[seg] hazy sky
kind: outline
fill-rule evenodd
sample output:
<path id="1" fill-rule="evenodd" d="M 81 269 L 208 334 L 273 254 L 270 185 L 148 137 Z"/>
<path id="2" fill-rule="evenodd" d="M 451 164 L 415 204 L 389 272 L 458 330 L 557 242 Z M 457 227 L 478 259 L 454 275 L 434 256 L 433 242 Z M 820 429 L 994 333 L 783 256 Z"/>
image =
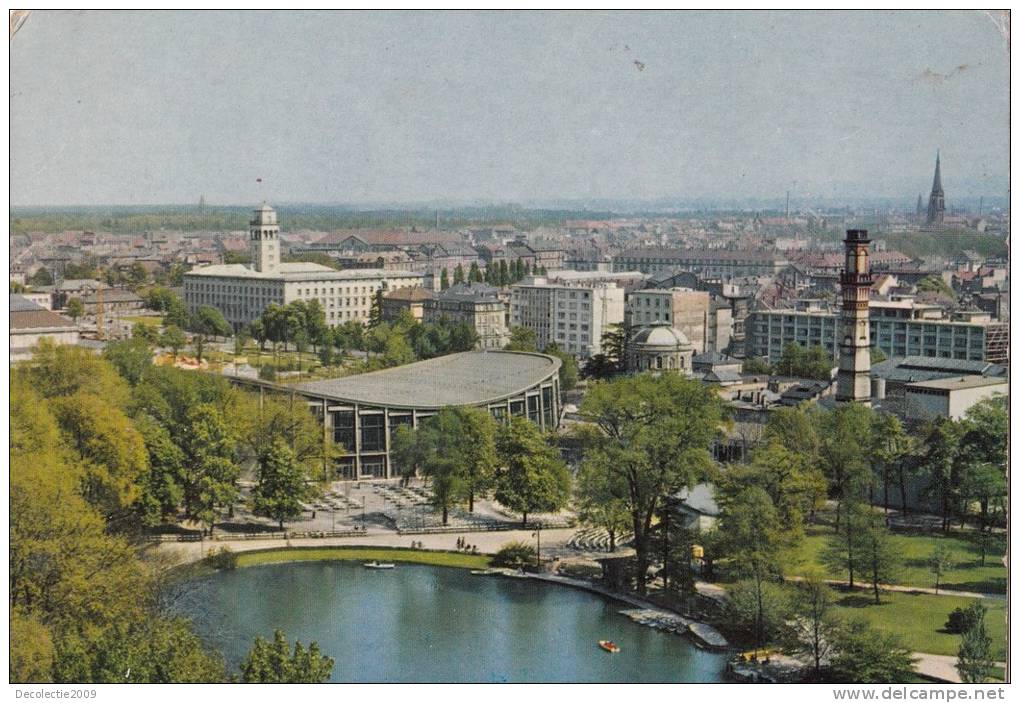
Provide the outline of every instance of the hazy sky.
<path id="1" fill-rule="evenodd" d="M 992 18 L 985 13 L 532 13 L 32 12 L 11 45 L 11 190 L 14 205 L 186 203 L 204 194 L 209 203 L 415 201 L 476 199 L 503 202 L 540 198 L 779 197 L 788 187 L 801 196 L 915 196 L 930 189 L 935 150 L 941 147 L 946 196 L 1004 195 L 1008 186 L 1008 47 Z"/>

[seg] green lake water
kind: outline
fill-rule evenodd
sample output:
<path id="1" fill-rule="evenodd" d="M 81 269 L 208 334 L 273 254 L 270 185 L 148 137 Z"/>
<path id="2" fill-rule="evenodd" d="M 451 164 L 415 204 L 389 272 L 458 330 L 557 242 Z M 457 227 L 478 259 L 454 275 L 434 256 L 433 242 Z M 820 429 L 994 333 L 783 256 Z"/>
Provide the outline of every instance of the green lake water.
<path id="1" fill-rule="evenodd" d="M 190 619 L 205 642 L 222 652 L 234 673 L 257 635 L 270 639 L 274 629 L 282 629 L 290 640 L 317 641 L 322 651 L 336 660 L 332 681 L 342 682 L 713 682 L 722 680 L 724 657 L 698 649 L 686 638 L 638 625 L 618 612 L 631 606 L 570 587 L 492 576 L 474 576 L 462 569 L 403 564 L 390 571 L 369 570 L 354 562 L 326 561 L 267 565 L 222 572 L 182 585 L 175 608 Z M 596 646 L 599 639 L 613 639 L 622 652 L 608 655 Z"/>

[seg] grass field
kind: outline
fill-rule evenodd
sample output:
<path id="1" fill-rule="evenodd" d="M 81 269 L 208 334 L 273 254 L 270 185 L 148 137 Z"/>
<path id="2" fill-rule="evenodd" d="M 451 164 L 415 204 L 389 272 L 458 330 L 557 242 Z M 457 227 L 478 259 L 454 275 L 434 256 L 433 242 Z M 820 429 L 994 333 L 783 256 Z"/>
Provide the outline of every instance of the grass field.
<path id="1" fill-rule="evenodd" d="M 950 612 L 957 607 L 965 608 L 976 600 L 964 597 L 890 592 L 882 593 L 882 604 L 876 605 L 870 594 L 863 592 L 839 594 L 836 601 L 837 613 L 844 618 L 863 618 L 877 629 L 902 636 L 907 647 L 914 651 L 945 655 L 957 655 L 961 636 L 945 632 L 943 628 Z M 988 633 L 993 643 L 993 655 L 998 662 L 1006 659 L 1006 618 L 1005 602 L 998 600 L 985 600 L 981 602 L 988 608 L 985 620 Z"/>
<path id="2" fill-rule="evenodd" d="M 162 317 L 158 315 L 151 316 L 126 316 L 119 319 L 133 324 L 136 323 L 140 323 L 146 325 L 158 327 L 162 325 Z"/>
<path id="3" fill-rule="evenodd" d="M 466 554 L 454 552 L 366 547 L 310 547 L 306 548 L 285 548 L 237 553 L 237 566 L 242 567 L 281 562 L 335 560 L 404 562 L 473 569 L 483 569 L 488 567 L 490 560 L 488 556 Z"/>
<path id="4" fill-rule="evenodd" d="M 984 566 L 980 566 L 980 556 L 978 548 L 968 540 L 957 536 L 948 537 L 927 535 L 893 534 L 892 539 L 895 553 L 899 556 L 900 563 L 895 583 L 900 585 L 932 588 L 935 584 L 926 564 L 937 542 L 948 544 L 955 565 L 941 580 L 940 589 L 993 593 L 1006 593 L 1006 583 L 1007 571 L 1002 562 L 1004 547 L 1000 544 L 988 552 Z M 819 563 L 819 557 L 833 531 L 827 527 L 810 527 L 795 559 L 796 563 L 790 565 L 789 575 L 802 575 L 811 565 Z"/>

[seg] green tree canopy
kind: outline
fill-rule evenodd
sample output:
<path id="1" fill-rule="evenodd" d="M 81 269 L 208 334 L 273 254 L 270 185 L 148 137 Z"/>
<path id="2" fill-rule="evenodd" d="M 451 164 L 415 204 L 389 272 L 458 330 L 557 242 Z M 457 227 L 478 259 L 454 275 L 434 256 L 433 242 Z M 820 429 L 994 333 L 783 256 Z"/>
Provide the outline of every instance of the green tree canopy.
<path id="1" fill-rule="evenodd" d="M 306 650 L 297 640 L 292 650 L 283 632 L 276 629 L 272 644 L 257 636 L 253 647 L 241 665 L 242 683 L 322 683 L 330 678 L 334 665 L 333 659 L 320 653 L 317 643 L 312 642 Z"/>
<path id="2" fill-rule="evenodd" d="M 718 394 L 704 385 L 676 374 L 668 374 L 658 377 L 645 374 L 594 384 L 582 402 L 581 414 L 596 430 L 586 448 L 584 461 L 591 464 L 590 470 L 612 474 L 609 485 L 626 485 L 625 497 L 630 515 L 638 564 L 638 589 L 643 593 L 648 563 L 652 521 L 667 497 L 685 487 L 691 487 L 706 477 L 714 464 L 709 449 L 723 426 L 723 409 Z"/>
<path id="3" fill-rule="evenodd" d="M 501 504 L 514 511 L 522 514 L 522 524 L 526 525 L 528 513 L 557 511 L 565 506 L 570 496 L 570 474 L 557 449 L 549 444 L 539 428 L 533 423 L 522 417 L 511 417 L 510 421 L 499 430 L 496 446 L 501 467 L 497 475 L 495 497 Z"/>

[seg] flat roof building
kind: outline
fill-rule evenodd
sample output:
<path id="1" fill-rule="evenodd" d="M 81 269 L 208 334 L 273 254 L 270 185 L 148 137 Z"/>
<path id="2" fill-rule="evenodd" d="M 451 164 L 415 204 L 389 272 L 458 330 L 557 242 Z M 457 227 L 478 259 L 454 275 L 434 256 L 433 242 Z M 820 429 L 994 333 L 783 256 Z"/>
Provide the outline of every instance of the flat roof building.
<path id="1" fill-rule="evenodd" d="M 423 274 L 404 270 L 360 269 L 339 271 L 314 263 L 285 263 L 279 261 L 278 242 L 279 229 L 274 209 L 265 204 L 254 211 L 249 232 L 254 264 L 250 267 L 240 264 L 209 265 L 194 269 L 184 275 L 184 303 L 190 313 L 200 306 L 215 307 L 236 330 L 258 319 L 270 304 L 286 305 L 297 300 L 308 301 L 317 299 L 325 312 L 326 322 L 331 327 L 350 321 L 368 322 L 377 293 L 399 288 L 423 286 Z"/>
<path id="2" fill-rule="evenodd" d="M 422 421 L 447 406 L 467 406 L 485 408 L 498 422 L 512 416 L 526 417 L 547 431 L 559 426 L 560 400 L 558 376 L 561 364 L 559 359 L 544 354 L 500 351 L 473 351 L 453 354 L 397 367 L 359 375 L 287 386 L 248 380 L 240 382 L 303 396 L 323 424 L 324 437 L 343 447 L 347 453 L 337 461 L 336 475 L 349 479 L 397 477 L 404 467 L 393 466 L 389 454 L 393 433 L 401 426 L 417 427 Z"/>
<path id="3" fill-rule="evenodd" d="M 903 413 L 908 419 L 923 420 L 946 417 L 956 420 L 960 420 L 972 406 L 985 399 L 998 395 L 1008 395 L 1008 380 L 1000 377 L 962 376 L 913 383 L 906 385 L 903 406 Z"/>

